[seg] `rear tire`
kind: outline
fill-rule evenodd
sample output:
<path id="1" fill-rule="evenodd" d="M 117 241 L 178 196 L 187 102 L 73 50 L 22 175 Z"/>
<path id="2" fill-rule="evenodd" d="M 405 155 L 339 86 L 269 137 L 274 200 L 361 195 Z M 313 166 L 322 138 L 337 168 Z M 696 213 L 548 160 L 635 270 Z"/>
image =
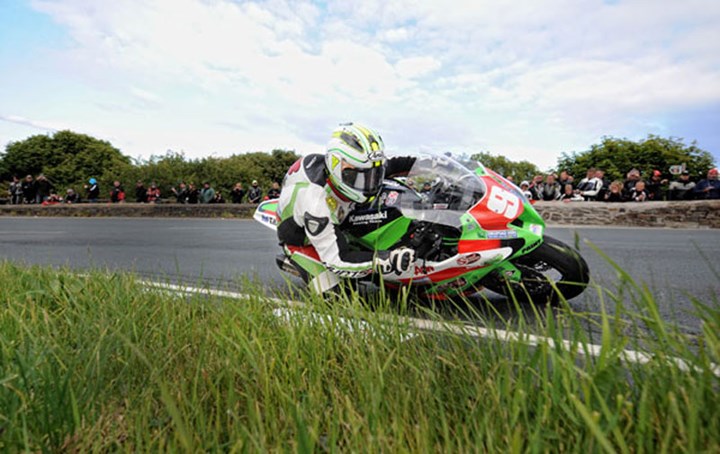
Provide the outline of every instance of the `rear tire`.
<path id="1" fill-rule="evenodd" d="M 588 284 L 590 275 L 588 266 L 584 259 L 572 248 L 559 240 L 546 236 L 540 246 L 528 254 L 512 261 L 522 274 L 521 282 L 511 282 L 505 279 L 498 273 L 492 273 L 482 282 L 486 287 L 509 298 L 513 297 L 521 302 L 550 303 L 557 303 L 562 298 L 569 300 L 581 294 Z"/>

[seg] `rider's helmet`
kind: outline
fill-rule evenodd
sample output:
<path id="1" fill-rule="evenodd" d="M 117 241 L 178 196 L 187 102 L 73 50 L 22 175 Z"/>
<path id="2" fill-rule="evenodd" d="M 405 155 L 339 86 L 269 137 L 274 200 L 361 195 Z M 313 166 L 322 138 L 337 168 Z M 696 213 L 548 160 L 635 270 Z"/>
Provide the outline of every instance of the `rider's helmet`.
<path id="1" fill-rule="evenodd" d="M 385 173 L 385 165 L 384 144 L 379 134 L 372 129 L 356 123 L 347 123 L 342 125 L 333 131 L 331 139 L 328 144 L 325 161 L 331 185 L 349 200 L 359 203 L 363 203 L 374 198 L 380 189 Z"/>

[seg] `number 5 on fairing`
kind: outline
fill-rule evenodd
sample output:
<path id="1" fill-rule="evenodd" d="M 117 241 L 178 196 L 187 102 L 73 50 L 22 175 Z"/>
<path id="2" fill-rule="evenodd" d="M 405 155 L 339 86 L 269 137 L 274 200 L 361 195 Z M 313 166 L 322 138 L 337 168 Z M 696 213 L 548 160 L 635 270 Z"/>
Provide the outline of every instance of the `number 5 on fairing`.
<path id="1" fill-rule="evenodd" d="M 487 207 L 493 212 L 501 215 L 509 219 L 514 219 L 517 215 L 521 205 L 521 203 L 518 197 L 512 193 L 498 186 L 492 186 L 487 203 Z"/>

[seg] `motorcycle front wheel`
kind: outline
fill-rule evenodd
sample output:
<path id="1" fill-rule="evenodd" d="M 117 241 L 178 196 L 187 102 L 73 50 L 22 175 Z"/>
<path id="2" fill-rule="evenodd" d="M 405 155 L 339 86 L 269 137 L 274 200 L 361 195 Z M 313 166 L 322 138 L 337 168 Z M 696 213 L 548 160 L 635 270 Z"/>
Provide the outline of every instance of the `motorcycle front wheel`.
<path id="1" fill-rule="evenodd" d="M 581 294 L 588 284 L 590 275 L 588 265 L 578 252 L 566 244 L 546 235 L 542 244 L 530 253 L 511 261 L 520 271 L 522 276 L 520 282 L 514 282 L 506 279 L 498 273 L 493 273 L 484 279 L 483 284 L 486 288 L 509 298 L 514 298 L 521 302 L 550 303 L 556 303 L 562 298 L 569 300 Z"/>

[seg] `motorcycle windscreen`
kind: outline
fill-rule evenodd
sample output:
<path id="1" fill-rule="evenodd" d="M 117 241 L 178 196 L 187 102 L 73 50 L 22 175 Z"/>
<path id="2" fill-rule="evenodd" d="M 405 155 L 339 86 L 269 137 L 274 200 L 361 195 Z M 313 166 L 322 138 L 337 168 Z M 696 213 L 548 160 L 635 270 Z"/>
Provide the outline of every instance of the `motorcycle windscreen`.
<path id="1" fill-rule="evenodd" d="M 485 185 L 479 177 L 453 159 L 443 156 L 419 157 L 406 177 L 407 186 L 414 189 L 414 193 L 409 191 L 401 198 L 400 208 L 404 216 L 421 221 L 425 221 L 459 228 L 461 224 L 460 217 L 473 206 L 480 201 L 486 191 Z"/>

